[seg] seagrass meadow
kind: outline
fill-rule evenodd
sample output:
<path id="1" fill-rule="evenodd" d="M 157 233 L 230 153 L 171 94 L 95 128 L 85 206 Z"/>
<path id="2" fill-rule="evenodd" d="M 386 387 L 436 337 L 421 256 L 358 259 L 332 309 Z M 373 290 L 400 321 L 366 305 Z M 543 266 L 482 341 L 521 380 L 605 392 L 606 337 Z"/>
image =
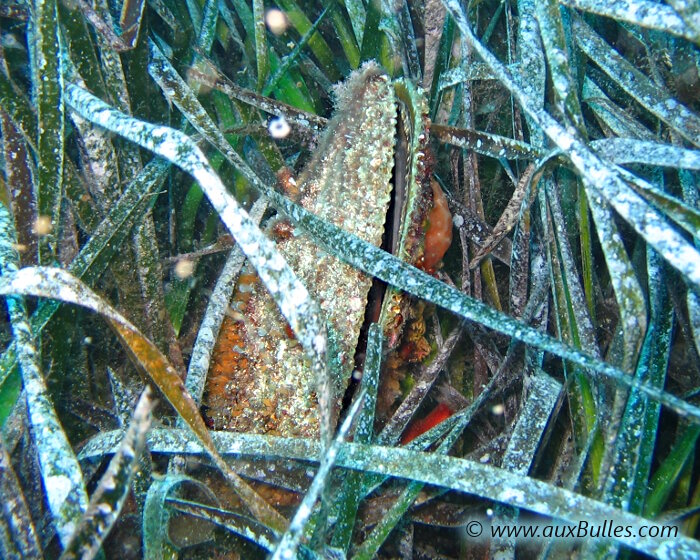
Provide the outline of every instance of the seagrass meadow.
<path id="1" fill-rule="evenodd" d="M 700 67 L 700 3 L 683 0 L 328 0 L 0 0 L 0 294 L 4 303 L 0 331 L 0 558 L 213 559 L 264 558 L 700 558 Z"/>

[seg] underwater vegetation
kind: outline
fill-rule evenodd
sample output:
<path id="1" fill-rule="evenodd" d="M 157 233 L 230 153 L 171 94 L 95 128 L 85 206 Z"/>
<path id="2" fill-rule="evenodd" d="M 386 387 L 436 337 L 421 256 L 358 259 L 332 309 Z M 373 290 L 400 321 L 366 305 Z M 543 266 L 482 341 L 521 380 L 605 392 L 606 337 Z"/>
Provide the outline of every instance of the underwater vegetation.
<path id="1" fill-rule="evenodd" d="M 0 3 L 0 290 L 6 309 L 0 328 L 0 558 L 265 558 L 700 557 L 700 453 L 700 4 L 678 0 L 365 1 L 231 0 L 6 0 Z"/>

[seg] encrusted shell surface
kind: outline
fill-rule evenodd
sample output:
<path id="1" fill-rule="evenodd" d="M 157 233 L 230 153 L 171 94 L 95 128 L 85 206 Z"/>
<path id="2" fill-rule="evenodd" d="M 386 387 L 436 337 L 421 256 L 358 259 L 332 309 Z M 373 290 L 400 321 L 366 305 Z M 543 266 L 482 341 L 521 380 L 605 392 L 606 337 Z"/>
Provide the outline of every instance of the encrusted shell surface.
<path id="1" fill-rule="evenodd" d="M 272 433 L 288 436 L 317 437 L 319 430 L 316 390 L 317 380 L 313 379 L 301 347 L 288 333 L 285 321 L 260 282 L 243 279 L 233 302 L 233 317 L 227 318 L 216 346 L 208 382 L 205 406 L 213 428 L 258 433 Z M 319 147 L 298 180 L 302 205 L 327 220 L 375 245 L 380 245 L 391 193 L 396 108 L 393 86 L 374 63 L 367 63 L 337 88 L 338 108 L 320 142 Z M 332 256 L 324 253 L 304 234 L 277 239 L 281 252 L 323 309 L 330 328 L 336 334 L 341 366 L 333 374 L 336 379 L 336 400 L 340 398 L 352 371 L 354 351 L 363 319 L 371 279 Z"/>

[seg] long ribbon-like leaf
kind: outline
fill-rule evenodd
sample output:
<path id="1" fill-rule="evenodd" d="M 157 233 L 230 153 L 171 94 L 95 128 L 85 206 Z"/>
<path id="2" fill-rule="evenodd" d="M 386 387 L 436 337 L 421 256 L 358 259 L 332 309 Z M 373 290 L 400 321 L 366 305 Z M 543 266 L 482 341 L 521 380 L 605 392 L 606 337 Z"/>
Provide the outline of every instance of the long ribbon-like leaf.
<path id="1" fill-rule="evenodd" d="M 654 557 L 678 560 L 700 556 L 700 541 L 679 535 L 670 542 L 664 539 L 648 537 L 649 533 L 662 535 L 667 529 L 651 521 L 546 482 L 477 462 L 450 456 L 412 451 L 402 448 L 389 448 L 380 446 L 342 443 L 336 462 L 337 466 L 430 484 L 485 498 L 565 521 L 575 525 L 580 521 L 614 519 L 618 525 L 629 526 L 630 534 L 610 535 L 617 542 Z M 321 454 L 319 444 L 310 440 L 225 432 L 218 432 L 213 435 L 218 447 L 225 455 L 239 456 L 261 455 L 282 457 L 290 459 L 318 461 Z M 204 450 L 183 431 L 159 429 L 150 431 L 148 445 L 152 452 L 201 454 Z M 122 431 L 99 434 L 85 446 L 80 458 L 98 457 L 116 450 Z"/>
<path id="2" fill-rule="evenodd" d="M 150 388 L 146 387 L 134 410 L 132 421 L 118 450 L 92 496 L 87 511 L 59 560 L 78 559 L 89 560 L 95 557 L 100 549 L 102 543 L 116 522 L 130 488 L 132 478 L 138 466 L 138 458 L 145 448 L 146 433 L 150 427 L 152 403 L 150 399 Z"/>
<path id="3" fill-rule="evenodd" d="M 186 391 L 178 373 L 154 344 L 140 333 L 138 329 L 78 279 L 62 269 L 42 267 L 28 267 L 2 277 L 0 281 L 0 294 L 9 295 L 21 294 L 52 298 L 86 307 L 103 316 L 114 330 L 130 353 L 136 365 L 149 376 L 195 434 L 202 445 L 256 517 L 276 530 L 282 530 L 286 525 L 286 521 L 234 472 L 230 470 L 218 453 L 200 413 L 197 405 Z"/>
<path id="4" fill-rule="evenodd" d="M 23 298 L 9 296 L 6 300 L 12 326 L 17 356 L 21 371 L 33 441 L 36 447 L 42 479 L 53 521 L 61 541 L 64 545 L 68 543 L 77 524 L 88 505 L 88 498 L 79 464 L 56 413 L 40 368 L 39 359 Z M 13 248 L 16 242 L 11 218 L 5 206 L 0 203 L 0 282 L 7 284 L 10 277 L 17 274 L 17 255 Z"/>

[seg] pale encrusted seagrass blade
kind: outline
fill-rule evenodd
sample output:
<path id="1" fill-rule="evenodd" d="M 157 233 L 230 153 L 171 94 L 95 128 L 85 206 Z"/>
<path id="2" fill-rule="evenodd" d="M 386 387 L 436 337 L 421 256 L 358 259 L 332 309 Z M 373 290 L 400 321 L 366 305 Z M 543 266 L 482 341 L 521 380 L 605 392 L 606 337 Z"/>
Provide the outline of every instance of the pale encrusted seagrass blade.
<path id="1" fill-rule="evenodd" d="M 206 411 L 213 428 L 244 432 L 271 433 L 287 436 L 317 437 L 320 428 L 316 392 L 317 380 L 313 378 L 300 345 L 293 339 L 278 309 L 259 282 L 244 274 L 232 304 L 234 317 L 226 319 L 216 346 L 207 385 Z M 299 179 L 302 206 L 323 218 L 375 245 L 380 245 L 390 199 L 396 119 L 394 88 L 375 63 L 367 63 L 336 90 L 337 109 L 321 139 L 319 147 Z M 366 301 L 371 282 L 368 277 L 321 250 L 306 235 L 277 235 L 280 251 L 320 305 L 332 331 L 336 333 L 339 366 L 332 373 L 336 380 L 333 399 L 337 404 L 352 372 L 354 352 L 363 320 Z"/>

